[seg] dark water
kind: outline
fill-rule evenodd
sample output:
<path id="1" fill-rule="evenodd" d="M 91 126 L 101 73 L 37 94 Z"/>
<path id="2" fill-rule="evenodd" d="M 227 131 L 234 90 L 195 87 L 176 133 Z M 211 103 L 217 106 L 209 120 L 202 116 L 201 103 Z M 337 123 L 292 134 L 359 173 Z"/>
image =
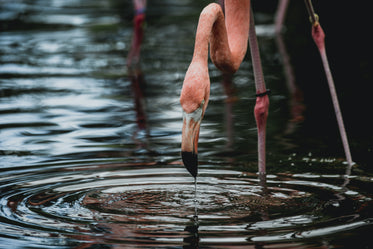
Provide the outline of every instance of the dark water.
<path id="1" fill-rule="evenodd" d="M 327 87 L 317 52 L 309 37 L 309 25 L 303 3 L 291 3 L 284 39 L 295 77 L 295 86 L 289 85 L 284 70 L 284 55 L 279 49 L 281 41 L 274 36 L 272 23 L 275 1 L 268 5 L 256 3 L 257 28 L 267 84 L 272 90 L 268 132 L 268 179 L 258 179 L 256 159 L 256 127 L 252 112 L 255 102 L 253 77 L 249 55 L 233 78 L 225 78 L 211 64 L 210 73 L 212 82 L 210 103 L 201 130 L 199 150 L 200 156 L 200 171 L 196 198 L 193 180 L 180 163 L 181 111 L 178 100 L 185 71 L 191 59 L 198 13 L 209 1 L 149 1 L 140 67 L 132 70 L 127 69 L 127 55 L 131 47 L 133 11 L 131 1 L 65 1 L 0 1 L 0 210 L 0 248 L 336 248 L 370 248 L 373 244 L 371 235 L 373 231 L 373 188 L 372 159 L 373 137 L 371 129 L 369 92 L 364 89 L 372 80 L 367 40 L 362 32 L 357 38 L 345 34 L 336 20 L 342 20 L 344 7 L 332 17 L 326 14 L 333 9 L 327 3 L 316 5 L 324 19 L 329 44 L 344 44 L 342 52 L 339 46 L 329 46 L 328 50 L 350 141 L 353 158 L 356 164 L 351 168 L 346 165 Z M 347 24 L 364 26 L 362 17 Z"/>

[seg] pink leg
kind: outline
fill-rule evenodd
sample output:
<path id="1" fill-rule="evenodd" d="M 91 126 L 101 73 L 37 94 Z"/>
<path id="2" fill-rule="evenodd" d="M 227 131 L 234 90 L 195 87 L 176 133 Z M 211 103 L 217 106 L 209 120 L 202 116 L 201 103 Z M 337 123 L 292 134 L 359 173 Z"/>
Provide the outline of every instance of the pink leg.
<path id="1" fill-rule="evenodd" d="M 133 36 L 134 34 L 132 41 L 131 48 L 127 57 L 127 65 L 129 66 L 133 66 L 137 64 L 138 64 L 140 57 L 140 51 L 143 38 L 143 32 L 144 32 L 143 28 L 145 20 L 146 0 L 133 0 L 135 15 L 133 21 L 134 21 Z"/>
<path id="2" fill-rule="evenodd" d="M 324 40 L 326 35 L 317 20 L 313 25 L 312 30 L 312 35 L 313 39 L 317 46 L 319 50 L 326 76 L 329 87 L 332 100 L 334 108 L 339 129 L 341 138 L 345 153 L 348 164 L 351 165 L 353 164 L 351 153 L 347 136 L 345 129 L 343 120 L 336 91 L 334 82 L 329 65 L 326 53 Z"/>
<path id="3" fill-rule="evenodd" d="M 313 6 L 311 0 L 305 0 L 306 7 L 309 14 L 312 25 L 312 36 L 315 43 L 318 48 L 322 61 L 326 76 L 329 87 L 332 100 L 340 133 L 340 134 L 344 149 L 346 158 L 349 165 L 351 166 L 355 163 L 353 163 L 347 136 L 345 129 L 341 111 L 340 109 L 334 82 L 329 65 L 326 53 L 325 44 L 325 34 L 319 22 L 318 17 L 314 11 Z"/>
<path id="4" fill-rule="evenodd" d="M 266 126 L 268 113 L 269 101 L 268 95 L 269 91 L 266 89 L 262 69 L 260 56 L 255 29 L 254 19 L 252 10 L 251 12 L 250 18 L 249 41 L 251 54 L 253 65 L 257 97 L 254 112 L 258 130 L 258 169 L 260 175 L 266 174 Z"/>
<path id="5" fill-rule="evenodd" d="M 258 166 L 259 174 L 266 174 L 266 127 L 268 112 L 269 103 L 269 99 L 267 94 L 263 95 L 256 98 L 256 104 L 254 109 L 254 113 L 257 125 L 258 133 Z"/>

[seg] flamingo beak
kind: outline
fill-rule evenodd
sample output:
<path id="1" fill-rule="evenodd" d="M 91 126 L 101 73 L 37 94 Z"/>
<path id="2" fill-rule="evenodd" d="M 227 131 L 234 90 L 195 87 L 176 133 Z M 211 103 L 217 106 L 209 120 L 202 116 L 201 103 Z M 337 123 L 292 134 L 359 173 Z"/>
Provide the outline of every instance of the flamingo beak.
<path id="1" fill-rule="evenodd" d="M 202 108 L 203 104 L 197 109 L 191 113 L 187 113 L 183 111 L 183 120 L 182 137 L 181 152 L 182 158 L 184 165 L 191 175 L 195 178 L 197 177 L 198 169 L 198 140 L 199 136 L 200 124 L 202 120 L 203 114 Z"/>

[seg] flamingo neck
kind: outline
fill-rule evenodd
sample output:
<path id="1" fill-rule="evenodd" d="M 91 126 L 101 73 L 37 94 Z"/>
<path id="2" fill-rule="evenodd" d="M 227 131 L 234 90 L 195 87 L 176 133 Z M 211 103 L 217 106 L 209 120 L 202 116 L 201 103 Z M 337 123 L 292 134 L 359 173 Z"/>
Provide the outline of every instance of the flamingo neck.
<path id="1" fill-rule="evenodd" d="M 192 62 L 202 62 L 207 64 L 208 56 L 208 50 L 210 38 L 212 31 L 213 26 L 220 14 L 219 6 L 215 4 L 210 4 L 204 8 L 200 15 L 197 28 L 195 42 L 193 57 Z"/>
<path id="2" fill-rule="evenodd" d="M 246 53 L 247 47 L 249 24 L 250 26 L 250 0 L 231 0 L 226 3 L 225 7 L 226 17 L 225 17 L 220 5 L 213 3 L 204 8 L 199 19 L 196 35 L 195 46 L 192 62 L 204 62 L 207 66 L 208 52 L 208 47 L 210 42 L 210 54 L 212 62 L 222 71 L 228 73 L 233 73 L 237 71 Z"/>

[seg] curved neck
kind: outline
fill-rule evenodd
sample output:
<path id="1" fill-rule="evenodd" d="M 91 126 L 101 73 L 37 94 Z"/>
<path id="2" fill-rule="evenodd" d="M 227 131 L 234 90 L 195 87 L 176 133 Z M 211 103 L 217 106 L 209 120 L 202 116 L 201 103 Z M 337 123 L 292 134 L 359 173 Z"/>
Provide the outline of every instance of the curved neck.
<path id="1" fill-rule="evenodd" d="M 217 20 L 223 18 L 221 9 L 219 5 L 213 3 L 205 7 L 202 11 L 200 15 L 197 28 L 195 41 L 194 52 L 192 61 L 196 61 L 203 62 L 207 63 L 208 55 L 208 47 L 214 24 Z"/>
<path id="2" fill-rule="evenodd" d="M 233 55 L 237 57 L 236 59 L 241 63 L 246 53 L 248 42 L 249 31 L 250 25 L 250 0 L 232 0 L 226 1 L 225 8 L 226 21 L 226 26 L 228 35 L 229 45 Z"/>
<path id="3" fill-rule="evenodd" d="M 194 62 L 200 62 L 207 63 L 208 53 L 208 46 L 210 42 L 210 55 L 213 62 L 218 68 L 224 72 L 233 73 L 237 71 L 246 53 L 247 47 L 248 37 L 250 22 L 250 0 L 232 0 L 226 2 L 225 6 L 226 18 L 224 18 L 224 14 L 220 6 L 220 5 L 213 3 L 204 8 L 200 16 L 197 29 L 193 59 Z"/>

